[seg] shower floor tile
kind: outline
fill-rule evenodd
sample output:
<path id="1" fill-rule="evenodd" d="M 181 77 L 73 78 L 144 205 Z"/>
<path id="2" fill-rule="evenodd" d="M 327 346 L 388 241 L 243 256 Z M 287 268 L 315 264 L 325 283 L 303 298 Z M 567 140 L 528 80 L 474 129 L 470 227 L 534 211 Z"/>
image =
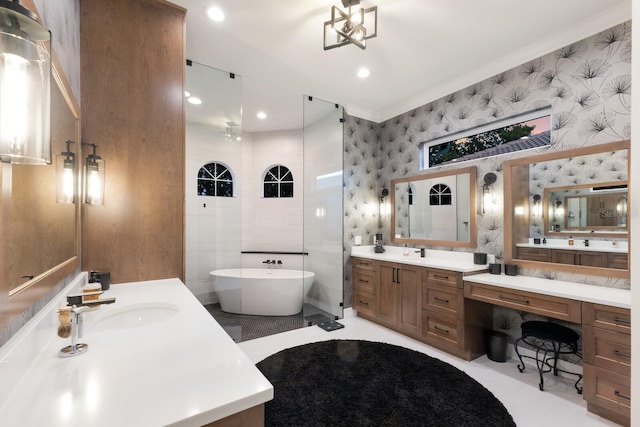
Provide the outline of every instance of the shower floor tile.
<path id="1" fill-rule="evenodd" d="M 324 321 L 334 319 L 331 315 L 316 307 L 306 304 L 301 312 L 295 315 L 287 316 L 267 316 L 243 315 L 227 313 L 222 311 L 219 304 L 208 304 L 204 306 L 207 310 L 222 327 L 233 340 L 238 343 L 301 328 L 307 326 L 315 325 Z"/>

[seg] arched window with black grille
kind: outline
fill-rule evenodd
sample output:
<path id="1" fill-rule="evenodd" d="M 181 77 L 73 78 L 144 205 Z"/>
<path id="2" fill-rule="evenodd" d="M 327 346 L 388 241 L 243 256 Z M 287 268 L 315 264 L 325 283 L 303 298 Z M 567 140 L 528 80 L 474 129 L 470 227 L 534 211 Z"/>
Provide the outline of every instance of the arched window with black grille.
<path id="1" fill-rule="evenodd" d="M 211 162 L 201 167 L 198 173 L 197 186 L 197 195 L 202 196 L 227 197 L 233 197 L 234 185 L 234 180 L 232 172 L 226 165 L 216 162 Z"/>
<path id="2" fill-rule="evenodd" d="M 277 165 L 272 167 L 265 173 L 263 183 L 263 194 L 265 198 L 293 197 L 294 193 L 294 180 L 291 171 L 286 167 L 282 165 Z"/>
<path id="3" fill-rule="evenodd" d="M 435 184 L 430 190 L 429 197 L 430 205 L 436 206 L 443 205 L 452 205 L 452 193 L 450 187 L 444 184 Z"/>

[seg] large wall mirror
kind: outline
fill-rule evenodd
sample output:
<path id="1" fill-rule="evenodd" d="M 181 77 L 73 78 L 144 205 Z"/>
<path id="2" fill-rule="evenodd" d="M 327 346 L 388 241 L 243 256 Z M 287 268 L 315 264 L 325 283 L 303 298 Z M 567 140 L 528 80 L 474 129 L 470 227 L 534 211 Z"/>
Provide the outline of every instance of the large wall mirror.
<path id="1" fill-rule="evenodd" d="M 458 247 L 475 247 L 477 242 L 475 214 L 476 166 L 462 169 L 449 170 L 392 180 L 390 192 L 391 204 L 391 241 L 397 243 Z"/>
<path id="2" fill-rule="evenodd" d="M 0 326 L 4 326 L 43 296 L 58 283 L 79 268 L 78 250 L 79 242 L 79 203 L 77 194 L 75 204 L 56 203 L 56 155 L 66 151 L 66 140 L 74 141 L 70 150 L 76 153 L 75 176 L 78 177 L 78 164 L 81 160 L 79 153 L 79 110 L 68 83 L 55 56 L 54 58 L 51 81 L 51 136 L 52 164 L 41 166 L 14 164 L 2 164 L 2 194 L 0 201 L 2 228 L 2 242 L 0 252 L 3 258 L 2 283 L 0 287 Z"/>
<path id="3" fill-rule="evenodd" d="M 504 163 L 505 189 L 505 263 L 515 263 L 524 267 L 621 278 L 629 278 L 628 263 L 628 204 L 629 140 L 511 160 Z"/>

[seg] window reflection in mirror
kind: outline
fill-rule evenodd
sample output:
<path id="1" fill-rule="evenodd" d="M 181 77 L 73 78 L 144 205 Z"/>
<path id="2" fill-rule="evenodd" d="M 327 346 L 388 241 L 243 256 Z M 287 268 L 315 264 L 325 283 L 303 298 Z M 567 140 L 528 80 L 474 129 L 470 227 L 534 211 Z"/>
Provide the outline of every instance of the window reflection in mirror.
<path id="1" fill-rule="evenodd" d="M 391 237 L 394 243 L 404 243 L 460 247 L 476 247 L 475 205 L 476 167 L 470 167 L 398 179 L 391 181 L 392 221 Z"/>

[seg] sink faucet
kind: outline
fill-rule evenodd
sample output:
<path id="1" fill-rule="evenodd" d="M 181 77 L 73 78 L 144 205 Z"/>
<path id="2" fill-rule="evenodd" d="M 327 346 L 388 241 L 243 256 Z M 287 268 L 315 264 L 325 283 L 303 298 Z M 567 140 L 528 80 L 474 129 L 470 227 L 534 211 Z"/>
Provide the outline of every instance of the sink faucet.
<path id="1" fill-rule="evenodd" d="M 415 253 L 420 253 L 420 256 L 424 258 L 426 254 L 425 248 L 421 248 L 421 249 L 415 251 Z"/>

